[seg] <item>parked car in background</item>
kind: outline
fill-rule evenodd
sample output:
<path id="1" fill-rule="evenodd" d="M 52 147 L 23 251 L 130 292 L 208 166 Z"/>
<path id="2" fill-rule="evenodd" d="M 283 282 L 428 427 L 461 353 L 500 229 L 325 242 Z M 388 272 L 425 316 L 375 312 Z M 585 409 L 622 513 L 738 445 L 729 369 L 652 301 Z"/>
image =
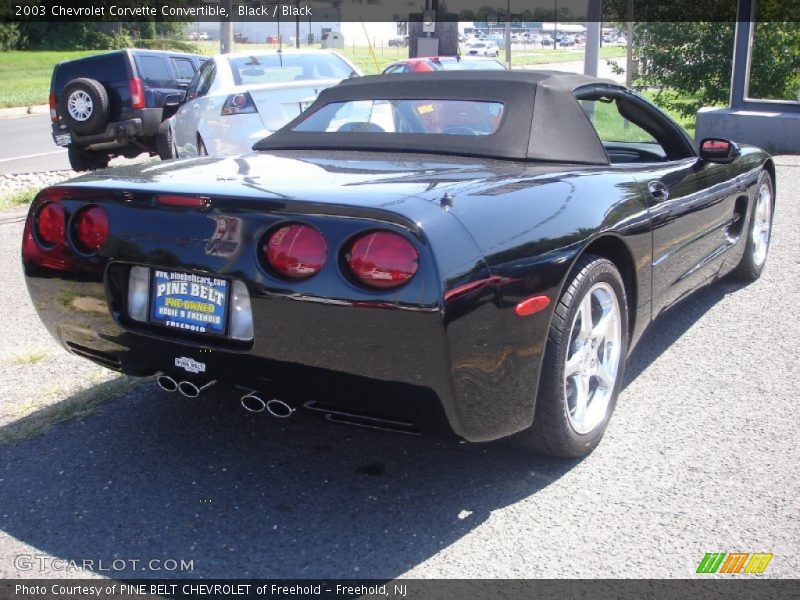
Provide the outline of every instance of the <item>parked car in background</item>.
<path id="1" fill-rule="evenodd" d="M 499 56 L 499 46 L 494 41 L 478 41 L 468 46 L 466 50 L 465 54 L 469 56 L 476 56 L 495 57 Z"/>
<path id="2" fill-rule="evenodd" d="M 388 47 L 406 47 L 408 44 L 408 40 L 407 36 L 396 36 L 388 40 Z"/>
<path id="3" fill-rule="evenodd" d="M 321 90 L 337 84 L 342 80 L 361 75 L 359 69 L 338 53 L 328 50 L 281 51 L 277 50 L 219 55 L 212 58 L 203 66 L 189 85 L 184 101 L 176 113 L 160 129 L 158 141 L 159 154 L 162 159 L 203 155 L 224 156 L 249 151 L 254 143 L 278 129 L 295 117 L 314 101 Z"/>
<path id="4" fill-rule="evenodd" d="M 559 34 L 556 39 L 558 45 L 564 47 L 569 47 L 575 45 L 575 41 L 572 35 L 566 34 Z"/>
<path id="5" fill-rule="evenodd" d="M 156 135 L 163 120 L 176 110 L 186 90 L 206 57 L 186 53 L 133 49 L 126 49 L 60 62 L 55 66 L 52 74 L 49 100 L 53 139 L 57 145 L 67 147 L 70 164 L 74 170 L 83 171 L 107 167 L 110 159 L 116 156 L 133 157 L 145 152 L 156 154 Z"/>
<path id="6" fill-rule="evenodd" d="M 418 72 L 449 71 L 456 70 L 506 70 L 505 64 L 495 59 L 480 57 L 420 57 L 397 61 L 389 65 L 384 69 L 383 74 Z"/>

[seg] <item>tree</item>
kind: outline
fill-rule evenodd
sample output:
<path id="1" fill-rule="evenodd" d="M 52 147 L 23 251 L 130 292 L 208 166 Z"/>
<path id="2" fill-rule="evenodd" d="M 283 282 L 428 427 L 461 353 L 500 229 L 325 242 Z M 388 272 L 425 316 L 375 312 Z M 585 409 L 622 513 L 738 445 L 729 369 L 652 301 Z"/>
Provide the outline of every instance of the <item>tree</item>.
<path id="1" fill-rule="evenodd" d="M 132 45 L 132 40 L 158 38 L 181 39 L 186 26 L 185 22 L 165 20 L 118 22 L 108 15 L 105 20 L 86 22 L 61 20 L 49 22 L 34 20 L 25 20 L 17 22 L 8 22 L 10 10 L 5 4 L 0 3 L 0 16 L 7 22 L 0 22 L 0 49 L 5 50 L 43 49 L 54 50 L 95 49 L 109 49 L 122 48 Z M 112 4 L 118 7 L 149 7 L 158 9 L 163 5 L 163 0 L 92 0 L 95 6 L 108 8 Z M 172 0 L 171 6 L 188 5 L 190 0 Z"/>
<path id="2" fill-rule="evenodd" d="M 687 116 L 695 114 L 700 107 L 728 104 L 734 40 L 734 22 L 652 22 L 637 24 L 634 30 L 634 46 L 640 62 L 640 72 L 634 81 L 634 85 L 657 90 L 659 103 Z M 796 100 L 800 83 L 800 23 L 764 22 L 756 24 L 751 65 L 750 97 Z"/>
<path id="3" fill-rule="evenodd" d="M 123 48 L 131 45 L 131 40 L 124 28 L 120 29 L 109 23 L 79 22 L 39 22 L 34 21 L 17 23 L 19 35 L 13 49 L 37 49 L 60 50 L 105 49 Z M 104 25 L 109 25 L 108 31 L 104 31 Z"/>
<path id="4" fill-rule="evenodd" d="M 0 50 L 10 50 L 16 48 L 20 37 L 18 25 L 15 23 L 0 23 Z"/>
<path id="5" fill-rule="evenodd" d="M 751 65 L 750 97 L 800 101 L 800 23 L 796 22 L 786 23 L 760 22 L 755 24 Z"/>

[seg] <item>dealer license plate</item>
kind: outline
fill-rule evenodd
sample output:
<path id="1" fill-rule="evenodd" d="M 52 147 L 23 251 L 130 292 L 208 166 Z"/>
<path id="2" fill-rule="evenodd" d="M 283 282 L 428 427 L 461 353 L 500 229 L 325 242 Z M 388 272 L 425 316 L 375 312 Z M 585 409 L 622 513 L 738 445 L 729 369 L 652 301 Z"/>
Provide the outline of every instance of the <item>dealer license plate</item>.
<path id="1" fill-rule="evenodd" d="M 153 273 L 153 286 L 151 294 L 151 320 L 166 327 L 200 333 L 225 334 L 226 320 L 230 286 L 227 280 L 215 277 L 198 275 L 177 271 L 155 269 Z"/>

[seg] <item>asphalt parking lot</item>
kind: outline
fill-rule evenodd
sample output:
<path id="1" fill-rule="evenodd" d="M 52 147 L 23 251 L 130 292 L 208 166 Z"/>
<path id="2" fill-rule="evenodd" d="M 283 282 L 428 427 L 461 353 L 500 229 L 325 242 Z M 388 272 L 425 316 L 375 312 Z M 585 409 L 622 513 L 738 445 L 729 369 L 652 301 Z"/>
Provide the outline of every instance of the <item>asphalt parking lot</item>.
<path id="1" fill-rule="evenodd" d="M 59 414 L 90 394 L 113 397 L 84 419 L 69 419 L 32 438 L 0 445 L 0 577 L 82 576 L 74 572 L 57 572 L 49 562 L 25 571 L 20 554 L 93 562 L 96 575 L 165 577 L 364 578 L 692 577 L 705 552 L 770 552 L 775 555 L 763 577 L 796 577 L 800 569 L 800 433 L 797 426 L 800 316 L 800 157 L 778 156 L 777 206 L 771 255 L 762 279 L 746 287 L 725 280 L 701 291 L 659 318 L 630 359 L 625 387 L 605 439 L 591 456 L 581 461 L 560 461 L 523 455 L 508 444 L 461 445 L 335 426 L 303 413 L 285 423 L 243 412 L 235 395 L 216 391 L 193 402 L 161 391 L 152 382 L 130 389 L 97 367 L 58 350 L 36 318 L 24 287 L 18 258 L 23 212 L 0 212 L 0 268 L 6 276 L 0 292 L 4 328 L 0 340 L 0 438 L 43 413 Z M 192 571 L 141 571 L 142 561 L 156 560 L 192 561 Z M 122 571 L 101 571 L 115 560 L 127 561 Z"/>

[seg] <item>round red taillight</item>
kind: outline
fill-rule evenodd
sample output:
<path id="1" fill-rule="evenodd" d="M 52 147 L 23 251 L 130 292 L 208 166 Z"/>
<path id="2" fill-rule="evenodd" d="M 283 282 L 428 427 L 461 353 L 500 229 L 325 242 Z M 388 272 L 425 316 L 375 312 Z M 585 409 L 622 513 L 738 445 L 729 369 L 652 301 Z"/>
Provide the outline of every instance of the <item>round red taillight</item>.
<path id="1" fill-rule="evenodd" d="M 268 265 L 281 276 L 295 280 L 308 278 L 319 272 L 324 266 L 327 256 L 327 243 L 323 235 L 313 227 L 296 223 L 283 226 L 277 229 L 270 234 L 262 249 Z"/>
<path id="2" fill-rule="evenodd" d="M 108 238 L 109 226 L 108 219 L 104 210 L 97 206 L 90 206 L 79 211 L 75 218 L 73 227 L 74 235 L 74 243 L 79 250 L 85 253 L 93 253 L 99 251 L 103 246 Z"/>
<path id="3" fill-rule="evenodd" d="M 243 94 L 237 94 L 233 96 L 233 103 L 235 106 L 240 108 L 245 106 L 247 103 L 247 99 L 245 95 Z"/>
<path id="4" fill-rule="evenodd" d="M 65 237 L 66 219 L 66 213 L 62 205 L 55 202 L 47 202 L 41 206 L 36 216 L 35 223 L 36 233 L 41 244 L 48 246 L 54 246 L 63 241 Z"/>
<path id="5" fill-rule="evenodd" d="M 405 238 L 399 234 L 383 231 L 379 231 L 366 234 L 356 239 L 351 245 L 345 256 L 346 261 L 353 275 L 361 282 L 371 287 L 380 288 L 391 288 L 404 284 L 414 276 L 418 269 L 419 255 L 415 247 Z"/>

